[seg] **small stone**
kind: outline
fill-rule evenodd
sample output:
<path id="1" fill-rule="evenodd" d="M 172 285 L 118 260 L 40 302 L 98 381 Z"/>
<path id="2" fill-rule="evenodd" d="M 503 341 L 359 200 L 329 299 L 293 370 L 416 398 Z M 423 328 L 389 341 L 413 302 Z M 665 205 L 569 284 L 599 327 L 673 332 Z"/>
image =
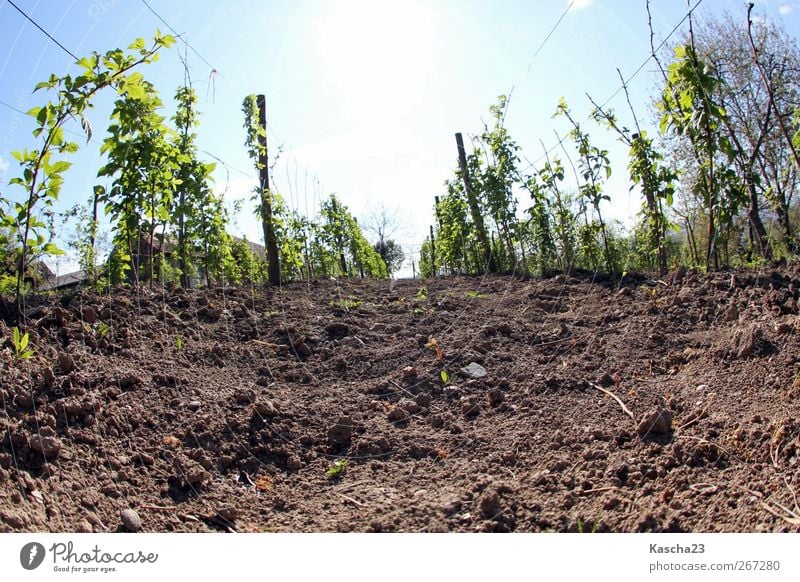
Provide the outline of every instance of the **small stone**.
<path id="1" fill-rule="evenodd" d="M 68 374 L 73 371 L 76 367 L 75 361 L 71 355 L 65 352 L 58 353 L 57 362 L 58 371 L 62 374 Z"/>
<path id="2" fill-rule="evenodd" d="M 476 362 L 472 362 L 465 367 L 460 369 L 460 372 L 466 377 L 474 379 L 478 379 L 486 377 L 487 373 L 486 369 L 482 366 Z"/>
<path id="3" fill-rule="evenodd" d="M 254 408 L 255 413 L 263 417 L 269 417 L 278 416 L 280 413 L 278 408 L 273 401 L 266 400 L 264 401 L 259 401 L 255 403 Z"/>
<path id="4" fill-rule="evenodd" d="M 503 391 L 499 389 L 495 388 L 495 389 L 490 390 L 488 394 L 488 398 L 490 406 L 496 406 L 502 403 L 505 399 L 505 395 Z"/>
<path id="5" fill-rule="evenodd" d="M 173 465 L 176 471 L 176 475 L 180 482 L 186 485 L 199 486 L 210 480 L 211 476 L 203 467 L 201 464 L 182 455 L 178 455 L 173 461 Z"/>
<path id="6" fill-rule="evenodd" d="M 57 438 L 53 436 L 47 436 L 35 435 L 30 440 L 30 445 L 33 450 L 41 454 L 46 459 L 57 457 L 61 449 L 61 441 Z"/>
<path id="7" fill-rule="evenodd" d="M 501 501 L 497 491 L 493 490 L 489 490 L 480 497 L 478 501 L 478 508 L 483 516 L 488 519 L 496 518 L 502 511 Z"/>
<path id="8" fill-rule="evenodd" d="M 727 322 L 733 322 L 738 320 L 739 316 L 739 311 L 736 305 L 730 305 L 723 314 L 723 320 Z"/>
<path id="9" fill-rule="evenodd" d="M 428 408 L 431 404 L 433 399 L 431 395 L 427 393 L 420 393 L 415 397 L 415 401 L 417 405 L 423 408 Z"/>
<path id="10" fill-rule="evenodd" d="M 328 437 L 332 445 L 337 446 L 349 446 L 352 440 L 353 422 L 350 417 L 343 416 L 338 419 L 335 424 L 328 429 Z"/>
<path id="11" fill-rule="evenodd" d="M 235 522 L 238 516 L 238 510 L 234 506 L 230 506 L 226 505 L 218 508 L 216 512 L 216 516 L 218 520 L 232 524 Z"/>
<path id="12" fill-rule="evenodd" d="M 221 318 L 222 314 L 222 310 L 221 309 L 205 306 L 200 308 L 197 312 L 198 317 L 203 319 L 209 322 L 216 322 Z"/>
<path id="13" fill-rule="evenodd" d="M 701 384 L 697 386 L 696 391 L 699 392 L 705 392 L 709 390 L 710 389 L 709 385 L 705 384 Z"/>
<path id="14" fill-rule="evenodd" d="M 256 401 L 257 395 L 256 390 L 248 389 L 241 389 L 236 391 L 234 396 L 236 403 L 241 404 L 250 404 Z"/>
<path id="15" fill-rule="evenodd" d="M 637 433 L 642 437 L 649 435 L 661 435 L 669 433 L 672 428 L 672 412 L 668 409 L 662 406 L 658 406 L 643 416 L 637 428 Z"/>
<path id="16" fill-rule="evenodd" d="M 297 356 L 305 358 L 311 356 L 312 352 L 311 348 L 306 344 L 305 337 L 300 339 L 292 344 L 293 349 Z"/>
<path id="17" fill-rule="evenodd" d="M 293 470 L 298 470 L 302 468 L 303 464 L 300 458 L 296 455 L 292 455 L 287 458 L 286 464 L 288 469 Z"/>
<path id="18" fill-rule="evenodd" d="M 128 531 L 134 533 L 141 531 L 142 525 L 141 520 L 137 512 L 132 509 L 128 508 L 122 510 L 120 513 L 121 520 L 124 528 Z"/>
<path id="19" fill-rule="evenodd" d="M 83 308 L 81 313 L 83 321 L 90 325 L 95 324 L 98 320 L 98 316 L 97 312 L 93 306 L 87 306 Z"/>
<path id="20" fill-rule="evenodd" d="M 403 399 L 398 403 L 398 407 L 403 409 L 410 415 L 416 414 L 419 410 L 419 405 L 413 400 L 407 399 Z"/>
<path id="21" fill-rule="evenodd" d="M 406 410 L 398 406 L 391 408 L 387 416 L 389 421 L 395 423 L 402 422 L 408 419 L 410 415 Z"/>
<path id="22" fill-rule="evenodd" d="M 461 402 L 461 413 L 465 416 L 477 416 L 480 412 L 480 408 L 479 404 L 475 402 L 472 398 L 468 397 L 463 397 L 460 402 Z"/>
<path id="23" fill-rule="evenodd" d="M 418 376 L 418 372 L 416 368 L 412 366 L 405 366 L 402 371 L 402 376 L 404 380 L 410 380 L 414 379 Z"/>
<path id="24" fill-rule="evenodd" d="M 199 410 L 200 409 L 202 405 L 201 401 L 197 400 L 194 400 L 187 403 L 187 408 L 191 411 L 195 412 Z"/>

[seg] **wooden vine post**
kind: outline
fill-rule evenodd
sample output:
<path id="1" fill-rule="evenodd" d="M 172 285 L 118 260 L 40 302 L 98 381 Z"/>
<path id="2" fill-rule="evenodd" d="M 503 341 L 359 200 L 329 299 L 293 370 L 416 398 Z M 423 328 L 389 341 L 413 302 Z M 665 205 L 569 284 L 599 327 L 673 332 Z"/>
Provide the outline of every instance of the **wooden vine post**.
<path id="1" fill-rule="evenodd" d="M 266 127 L 266 110 L 265 97 L 262 93 L 256 96 L 259 115 L 259 124 L 263 131 L 259 132 L 258 138 L 259 152 L 259 181 L 261 201 L 261 216 L 266 248 L 268 267 L 268 278 L 271 285 L 280 285 L 281 280 L 278 248 L 272 216 L 272 199 L 269 187 L 269 172 Z"/>
<path id="2" fill-rule="evenodd" d="M 487 237 L 482 215 L 481 214 L 477 198 L 472 188 L 471 180 L 467 165 L 465 149 L 461 132 L 455 134 L 458 149 L 459 165 L 464 183 L 465 191 L 472 218 L 476 228 L 478 240 L 483 249 L 484 261 L 484 270 L 488 267 L 489 272 L 493 273 L 497 272 L 497 266 Z"/>

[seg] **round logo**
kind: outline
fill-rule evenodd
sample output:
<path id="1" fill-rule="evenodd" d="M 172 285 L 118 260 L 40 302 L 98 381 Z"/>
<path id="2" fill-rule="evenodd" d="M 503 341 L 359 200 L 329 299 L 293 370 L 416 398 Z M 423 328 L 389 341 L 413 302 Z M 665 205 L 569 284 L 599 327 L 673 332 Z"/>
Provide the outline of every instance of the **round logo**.
<path id="1" fill-rule="evenodd" d="M 30 542 L 23 546 L 20 552 L 20 562 L 23 568 L 27 570 L 33 570 L 39 567 L 42 563 L 46 554 L 44 546 L 42 544 L 35 542 Z"/>

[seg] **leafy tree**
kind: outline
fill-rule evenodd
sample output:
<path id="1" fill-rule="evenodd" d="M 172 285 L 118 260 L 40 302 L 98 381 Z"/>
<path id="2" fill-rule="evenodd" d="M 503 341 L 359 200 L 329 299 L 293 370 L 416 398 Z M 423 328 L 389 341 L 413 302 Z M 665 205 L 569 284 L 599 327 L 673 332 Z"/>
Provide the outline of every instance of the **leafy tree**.
<path id="1" fill-rule="evenodd" d="M 63 183 L 63 176 L 70 166 L 69 162 L 57 159 L 58 154 L 73 153 L 78 150 L 78 144 L 65 139 L 64 126 L 71 119 L 79 120 L 89 139 L 92 132 L 91 125 L 85 114 L 92 106 L 92 100 L 99 91 L 110 86 L 120 94 L 135 98 L 143 95 L 145 91 L 141 74 L 130 71 L 138 65 L 155 61 L 160 49 L 174 43 L 174 37 L 156 32 L 153 43 L 148 49 L 144 39 L 138 39 L 128 47 L 128 52 L 117 49 L 102 54 L 94 53 L 77 61 L 82 73 L 76 77 L 51 75 L 47 81 L 37 84 L 36 90 L 45 89 L 56 93 L 55 100 L 27 112 L 37 121 L 32 135 L 42 141 L 38 149 L 11 152 L 21 167 L 21 176 L 12 178 L 9 183 L 20 187 L 25 191 L 25 201 L 14 203 L 9 212 L 3 211 L 2 223 L 13 231 L 16 245 L 21 250 L 17 271 L 16 295 L 20 301 L 24 275 L 30 257 L 38 253 L 51 254 L 58 250 L 43 234 L 47 224 L 42 221 L 42 212 L 50 210 L 57 200 Z"/>
<path id="2" fill-rule="evenodd" d="M 501 263 L 504 269 L 508 270 L 516 268 L 516 249 L 517 235 L 515 231 L 517 202 L 513 189 L 518 176 L 517 164 L 518 160 L 517 152 L 519 148 L 511 138 L 503 123 L 509 100 L 502 94 L 498 99 L 498 103 L 489 107 L 493 123 L 491 129 L 487 124 L 479 138 L 479 144 L 473 154 L 473 182 L 480 197 L 481 206 L 486 209 L 488 215 L 492 218 L 501 243 Z"/>
<path id="3" fill-rule="evenodd" d="M 385 263 L 390 273 L 394 273 L 400 269 L 405 259 L 405 254 L 401 245 L 398 244 L 392 239 L 385 240 L 376 242 L 373 246 L 374 249 Z"/>
<path id="4" fill-rule="evenodd" d="M 197 97 L 191 86 L 179 87 L 176 93 L 177 108 L 173 120 L 175 124 L 174 144 L 177 154 L 177 183 L 178 195 L 173 198 L 173 207 L 170 212 L 170 219 L 177 231 L 177 246 L 178 266 L 182 287 L 190 286 L 194 255 L 198 252 L 207 252 L 209 245 L 204 241 L 204 237 L 211 237 L 217 245 L 224 244 L 225 240 L 221 232 L 213 232 L 208 229 L 214 227 L 222 231 L 226 223 L 219 206 L 214 199 L 209 184 L 215 165 L 199 161 L 195 134 L 191 130 L 199 124 L 196 107 Z M 213 252 L 224 255 L 224 250 L 216 247 Z M 207 216 L 209 212 L 218 216 Z"/>
<path id="5" fill-rule="evenodd" d="M 116 226 L 115 242 L 120 254 L 120 262 L 129 264 L 136 282 L 146 278 L 153 284 L 156 262 L 164 254 L 155 252 L 164 244 L 166 231 L 174 206 L 174 194 L 180 182 L 179 169 L 180 153 L 175 144 L 174 132 L 164 124 L 165 118 L 157 112 L 163 105 L 153 86 L 143 80 L 146 91 L 134 97 L 127 95 L 117 101 L 112 116 L 113 124 L 108 128 L 109 136 L 104 141 L 101 151 L 107 154 L 108 162 L 98 171 L 98 176 L 109 176 L 113 178 L 111 190 L 100 189 L 100 198 Z M 147 273 L 140 273 L 143 260 Z M 156 230 L 161 227 L 160 240 L 156 236 Z"/>
<path id="6" fill-rule="evenodd" d="M 655 263 L 660 274 L 664 275 L 667 270 L 667 233 L 672 227 L 667 211 L 672 207 L 677 175 L 664 161 L 663 155 L 655 148 L 653 141 L 639 126 L 633 107 L 631 109 L 636 127 L 635 133 L 620 125 L 612 111 L 606 111 L 596 106 L 592 115 L 596 121 L 603 122 L 610 128 L 617 132 L 620 141 L 629 147 L 629 161 L 628 168 L 632 189 L 638 186 L 641 190 L 644 198 L 639 216 L 641 226 L 646 235 L 638 237 L 637 251 L 643 253 L 645 260 L 642 264 L 650 266 Z"/>
<path id="7" fill-rule="evenodd" d="M 717 98 L 722 80 L 704 63 L 691 45 L 681 45 L 675 48 L 674 60 L 669 66 L 660 104 L 662 115 L 660 127 L 663 134 L 670 130 L 689 139 L 697 164 L 697 178 L 695 190 L 702 200 L 707 220 L 707 234 L 705 264 L 706 269 L 719 268 L 718 243 L 718 221 L 730 218 L 741 200 L 731 195 L 724 200 L 726 182 L 734 177 L 717 163 L 717 156 L 722 154 L 728 163 L 733 159 L 735 153 L 728 137 L 723 131 L 726 113 Z"/>
<path id="8" fill-rule="evenodd" d="M 589 222 L 581 229 L 580 239 L 588 257 L 595 263 L 592 241 L 595 235 L 594 231 L 599 231 L 603 246 L 606 267 L 609 273 L 615 272 L 616 268 L 613 259 L 609 242 L 609 238 L 600 207 L 601 202 L 610 200 L 609 196 L 603 193 L 603 181 L 611 176 L 611 168 L 607 151 L 592 145 L 587 134 L 583 131 L 580 125 L 572 115 L 566 101 L 562 98 L 559 103 L 556 115 L 561 115 L 567 118 L 573 127 L 569 135 L 574 140 L 580 156 L 579 167 L 583 183 L 579 185 L 579 192 L 583 200 L 591 204 L 598 221 L 597 225 Z"/>

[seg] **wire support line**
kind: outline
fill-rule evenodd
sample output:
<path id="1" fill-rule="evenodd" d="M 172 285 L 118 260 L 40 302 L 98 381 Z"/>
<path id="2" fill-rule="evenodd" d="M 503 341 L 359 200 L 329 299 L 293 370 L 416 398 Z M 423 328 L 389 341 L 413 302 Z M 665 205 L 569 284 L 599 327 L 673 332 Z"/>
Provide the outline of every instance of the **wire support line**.
<path id="1" fill-rule="evenodd" d="M 179 33 L 157 12 L 156 12 L 146 0 L 141 0 L 147 9 L 157 18 L 174 34 L 183 41 L 188 48 L 204 63 L 210 68 L 213 74 L 216 74 L 222 77 L 218 70 L 207 60 Z"/>
<path id="2" fill-rule="evenodd" d="M 11 0 L 5 0 L 23 16 L 44 34 L 59 47 L 76 61 L 79 61 L 78 57 L 57 40 L 41 26 L 30 16 L 20 8 Z"/>
<path id="3" fill-rule="evenodd" d="M 668 41 L 686 21 L 700 5 L 705 0 L 697 0 L 695 4 L 690 8 L 684 16 L 672 29 L 652 53 L 648 55 L 642 63 L 628 78 L 624 80 L 621 86 L 599 106 L 599 109 L 603 109 L 637 76 L 654 57 L 657 52 L 666 45 Z M 568 136 L 564 136 L 555 144 L 533 162 L 525 158 L 529 165 L 523 171 L 527 170 L 541 162 L 548 155 L 563 144 L 566 140 Z M 590 114 L 583 123 L 591 121 L 592 115 Z"/>

